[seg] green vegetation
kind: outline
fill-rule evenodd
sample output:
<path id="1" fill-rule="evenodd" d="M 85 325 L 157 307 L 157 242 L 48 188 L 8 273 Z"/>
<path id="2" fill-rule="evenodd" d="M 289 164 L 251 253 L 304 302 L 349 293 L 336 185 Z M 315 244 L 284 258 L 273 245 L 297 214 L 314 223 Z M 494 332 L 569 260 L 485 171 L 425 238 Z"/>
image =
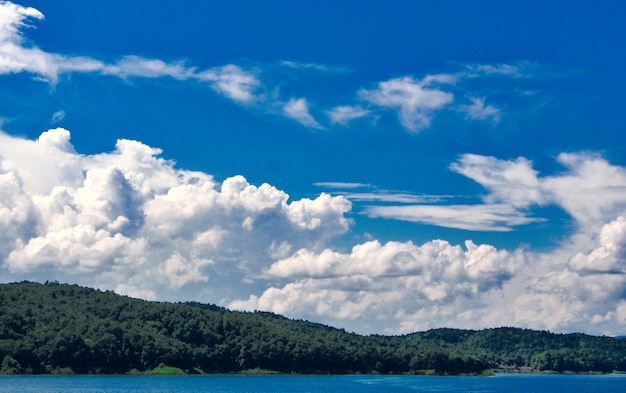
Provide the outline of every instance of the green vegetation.
<path id="1" fill-rule="evenodd" d="M 183 375 L 187 374 L 186 372 L 179 368 L 171 366 L 166 365 L 162 363 L 155 368 L 151 370 L 145 372 L 146 375 Z"/>
<path id="2" fill-rule="evenodd" d="M 382 373 L 457 375 L 462 374 L 487 375 L 494 369 L 564 372 L 613 372 L 626 369 L 626 340 L 577 334 L 553 334 L 548 332 L 508 328 L 480 330 L 439 329 L 401 336 L 363 336 L 326 326 L 303 321 L 295 321 L 267 312 L 241 313 L 215 306 L 196 303 L 164 303 L 144 301 L 72 285 L 53 283 L 40 284 L 24 282 L 0 285 L 0 374 L 52 373 L 137 373 L 148 374 L 209 373 Z"/>

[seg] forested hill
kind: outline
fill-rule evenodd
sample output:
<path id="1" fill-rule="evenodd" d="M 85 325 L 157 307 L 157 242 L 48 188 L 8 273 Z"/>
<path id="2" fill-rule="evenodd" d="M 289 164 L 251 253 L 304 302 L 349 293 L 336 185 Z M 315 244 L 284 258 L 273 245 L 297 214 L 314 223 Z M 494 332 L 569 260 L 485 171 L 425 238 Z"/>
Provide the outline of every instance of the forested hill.
<path id="1" fill-rule="evenodd" d="M 40 284 L 24 282 L 13 284 L 0 284 L 0 373 L 114 373 L 147 372 L 169 366 L 190 373 L 220 373 L 253 370 L 270 370 L 287 373 L 378 373 L 479 374 L 490 369 L 507 367 L 540 371 L 609 372 L 626 369 L 626 340 L 577 334 L 559 335 L 538 331 L 504 328 L 477 331 L 450 329 L 441 329 L 401 336 L 361 336 L 326 326 L 303 321 L 293 321 L 274 314 L 261 312 L 250 313 L 232 312 L 220 307 L 195 303 L 164 303 L 144 301 L 77 286 L 54 283 Z"/>

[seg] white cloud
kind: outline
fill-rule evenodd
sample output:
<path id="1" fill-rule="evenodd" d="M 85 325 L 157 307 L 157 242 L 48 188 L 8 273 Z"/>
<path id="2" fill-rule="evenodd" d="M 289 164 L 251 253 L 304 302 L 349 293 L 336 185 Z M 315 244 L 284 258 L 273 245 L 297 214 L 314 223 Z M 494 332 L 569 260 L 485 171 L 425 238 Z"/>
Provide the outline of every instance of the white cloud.
<path id="1" fill-rule="evenodd" d="M 427 328 L 434 325 L 447 326 L 458 324 L 457 315 L 460 306 L 468 313 L 481 306 L 481 297 L 486 293 L 497 291 L 524 264 L 524 255 L 520 252 L 510 253 L 485 245 L 477 246 L 468 240 L 465 251 L 440 239 L 417 246 L 410 242 L 403 243 L 391 242 L 384 244 L 374 241 L 355 246 L 348 255 L 327 249 L 320 253 L 302 249 L 291 257 L 274 263 L 265 273 L 269 276 L 294 280 L 282 287 L 272 287 L 264 291 L 261 296 L 251 296 L 248 300 L 231 302 L 230 307 L 241 309 L 265 309 L 301 318 L 326 321 L 343 326 L 358 327 L 361 332 L 376 331 L 375 326 L 382 324 L 395 333 Z M 424 313 L 434 311 L 438 320 L 414 318 Z"/>
<path id="2" fill-rule="evenodd" d="M 2 228 L 0 258 L 5 277 L 35 277 L 42 275 L 49 279 L 57 277 L 96 287 L 123 288 L 129 293 L 159 294 L 176 293 L 180 296 L 197 296 L 198 286 L 208 286 L 215 303 L 229 292 L 247 291 L 239 285 L 272 261 L 272 255 L 292 249 L 315 246 L 326 239 L 347 231 L 350 223 L 343 215 L 352 207 L 346 199 L 323 194 L 316 198 L 291 201 L 286 193 L 268 184 L 252 186 L 241 175 L 228 178 L 219 185 L 210 175 L 173 168 L 173 163 L 158 157 L 161 151 L 136 141 L 119 140 L 114 152 L 82 156 L 73 150 L 68 130 L 58 128 L 45 132 L 34 142 L 0 133 L 0 222 Z"/>
<path id="3" fill-rule="evenodd" d="M 0 134 L 0 270 L 5 280 L 36 279 L 58 279 L 158 300 L 195 299 L 245 309 L 262 309 L 322 322 L 362 332 L 400 333 L 443 326 L 476 328 L 509 325 L 564 331 L 580 330 L 601 334 L 617 334 L 626 319 L 626 268 L 625 171 L 592 154 L 564 154 L 559 157 L 566 171 L 541 178 L 528 160 L 520 158 L 508 161 L 482 156 L 463 155 L 452 169 L 481 183 L 487 190 L 485 206 L 407 206 L 406 211 L 386 213 L 388 217 L 405 214 L 414 219 L 440 225 L 447 220 L 467 229 L 504 229 L 534 220 L 518 212 L 537 204 L 558 204 L 573 216 L 579 231 L 556 250 L 542 254 L 524 250 L 507 251 L 467 241 L 464 248 L 439 239 L 421 244 L 371 241 L 354 246 L 349 253 L 327 247 L 328 242 L 349 230 L 351 204 L 346 197 L 321 194 L 316 198 L 290 201 L 288 194 L 268 184 L 253 185 L 240 175 L 218 183 L 208 174 L 177 169 L 172 162 L 158 157 L 161 151 L 136 141 L 119 140 L 113 152 L 82 156 L 72 148 L 69 131 L 57 128 L 44 133 L 35 141 Z"/>
<path id="4" fill-rule="evenodd" d="M 438 89 L 436 85 L 454 83 L 454 77 L 446 75 L 435 75 L 426 77 L 419 81 L 409 77 L 396 78 L 378 83 L 377 89 L 359 91 L 359 97 L 368 102 L 380 106 L 398 110 L 400 121 L 404 127 L 410 131 L 416 132 L 430 126 L 434 113 L 450 104 L 454 97 L 452 93 Z"/>
<path id="5" fill-rule="evenodd" d="M 371 217 L 386 218 L 468 230 L 487 231 L 510 231 L 513 227 L 546 220 L 531 215 L 532 207 L 556 205 L 562 208 L 574 219 L 580 230 L 587 236 L 600 226 L 626 211 L 626 170 L 621 167 L 613 166 L 599 156 L 587 153 L 563 153 L 557 158 L 568 170 L 555 175 L 542 177 L 532 166 L 532 162 L 522 157 L 512 160 L 502 160 L 492 157 L 465 153 L 449 168 L 481 184 L 488 192 L 482 196 L 483 204 L 471 205 L 433 205 L 437 200 L 433 197 L 422 200 L 381 195 L 378 201 L 402 203 L 402 205 L 365 206 L 363 212 Z M 376 201 L 377 194 L 346 194 L 345 198 L 355 201 Z"/>
<path id="6" fill-rule="evenodd" d="M 613 166 L 599 156 L 586 153 L 569 153 L 558 156 L 566 171 L 541 178 L 528 160 L 521 158 L 510 161 L 475 155 L 464 155 L 451 168 L 481 183 L 489 192 L 484 198 L 487 204 L 475 206 L 380 206 L 386 217 L 414 220 L 442 225 L 448 222 L 469 229 L 501 230 L 533 220 L 517 210 L 531 206 L 556 204 L 571 214 L 578 231 L 551 252 L 537 253 L 522 249 L 512 252 L 466 242 L 467 252 L 440 239 L 417 246 L 411 243 L 390 242 L 384 245 L 374 241 L 355 246 L 349 254 L 330 249 L 319 252 L 303 249 L 274 263 L 265 272 L 269 280 L 280 282 L 259 293 L 230 303 L 233 308 L 270 310 L 296 318 L 311 319 L 365 333 L 377 332 L 400 333 L 443 326 L 466 328 L 470 327 L 517 326 L 568 332 L 578 331 L 610 335 L 621 334 L 626 320 L 626 197 L 626 172 L 623 167 Z M 383 208 L 400 209 L 392 212 Z"/>
<path id="7" fill-rule="evenodd" d="M 508 161 L 485 156 L 467 154 L 460 157 L 458 162 L 451 165 L 451 169 L 474 180 L 486 188 L 490 192 L 483 199 L 488 203 L 505 203 L 517 208 L 524 208 L 534 205 L 556 204 L 566 210 L 576 221 L 579 225 L 595 230 L 601 225 L 613 219 L 626 209 L 626 169 L 612 165 L 598 155 L 587 153 L 563 153 L 558 156 L 558 161 L 565 167 L 566 171 L 551 176 L 539 177 L 537 172 L 532 167 L 532 162 L 524 158 Z"/>
<path id="8" fill-rule="evenodd" d="M 505 64 L 469 64 L 465 66 L 468 72 L 468 77 L 477 77 L 485 75 L 501 75 L 519 77 L 523 75 L 522 69 L 529 64 L 526 61 L 517 65 Z"/>
<path id="9" fill-rule="evenodd" d="M 324 65 L 325 64 L 313 63 L 309 62 L 309 63 L 293 61 L 284 60 L 279 63 L 285 66 L 293 69 L 302 70 L 312 70 L 321 72 L 344 73 L 348 70 L 344 67 Z"/>
<path id="10" fill-rule="evenodd" d="M 318 187 L 333 188 L 346 188 L 350 189 L 359 188 L 368 188 L 372 186 L 369 184 L 362 183 L 346 182 L 317 182 L 313 184 Z"/>
<path id="11" fill-rule="evenodd" d="M 183 61 L 171 62 L 132 55 L 125 56 L 115 63 L 109 64 L 99 60 L 82 56 L 69 56 L 46 52 L 35 46 L 26 46 L 20 31 L 30 18 L 43 19 L 43 14 L 34 8 L 22 6 L 3 1 L 0 5 L 0 74 L 27 72 L 53 84 L 57 83 L 60 75 L 66 73 L 97 73 L 124 78 L 156 78 L 169 77 L 179 80 L 197 80 L 209 82 L 214 90 L 239 103 L 246 104 L 254 101 L 256 97 L 254 93 L 260 83 L 255 74 L 231 64 L 201 71 L 186 65 Z"/>
<path id="12" fill-rule="evenodd" d="M 534 222 L 546 221 L 539 218 L 532 218 L 508 205 L 502 204 L 485 204 L 483 205 L 415 205 L 393 206 L 369 206 L 364 209 L 364 213 L 373 218 L 383 218 L 422 223 L 451 228 L 463 229 L 473 231 L 511 231 L 514 226 L 524 225 Z"/>
<path id="13" fill-rule="evenodd" d="M 466 113 L 466 118 L 474 120 L 488 120 L 494 124 L 496 124 L 500 122 L 501 111 L 497 108 L 491 105 L 485 105 L 485 99 L 476 97 L 469 97 L 470 102 L 471 100 L 471 105 L 461 105 L 460 107 L 461 111 Z"/>
<path id="14" fill-rule="evenodd" d="M 367 116 L 372 112 L 358 106 L 338 106 L 327 112 L 327 113 L 332 123 L 346 125 L 351 121 L 363 117 Z"/>
<path id="15" fill-rule="evenodd" d="M 236 101 L 243 103 L 248 103 L 257 99 L 254 93 L 260 83 L 255 74 L 244 70 L 238 66 L 230 64 L 225 66 L 205 71 L 195 76 L 199 79 L 212 82 L 213 88 L 217 91 Z"/>
<path id="16" fill-rule="evenodd" d="M 293 119 L 297 121 L 306 127 L 318 129 L 323 129 L 323 127 L 316 121 L 314 117 L 310 114 L 308 104 L 306 98 L 302 98 L 296 99 L 291 99 L 284 105 L 283 110 L 284 115 Z"/>
<path id="17" fill-rule="evenodd" d="M 506 203 L 518 207 L 525 207 L 535 204 L 540 205 L 545 203 L 548 198 L 541 187 L 537 172 L 532 167 L 532 162 L 524 158 L 519 158 L 513 161 L 500 160 L 493 157 L 470 154 L 463 154 L 458 161 L 450 166 L 452 170 L 465 176 L 477 182 L 486 188 L 490 192 L 484 199 L 489 203 Z"/>
<path id="18" fill-rule="evenodd" d="M 585 153 L 560 153 L 557 160 L 568 170 L 558 175 L 546 177 L 542 182 L 543 187 L 549 192 L 553 201 L 564 208 L 578 222 L 594 228 L 605 223 L 619 215 L 626 209 L 626 168 L 612 165 L 597 154 Z"/>
<path id="19" fill-rule="evenodd" d="M 104 65 L 99 71 L 105 74 L 117 76 L 123 78 L 137 77 L 152 78 L 171 77 L 175 79 L 182 80 L 188 79 L 194 75 L 195 69 L 187 67 L 183 62 L 167 63 L 158 59 L 149 59 L 131 55 L 124 57 L 116 63 L 111 65 Z"/>
<path id="20" fill-rule="evenodd" d="M 325 128 L 310 114 L 309 103 L 305 98 L 293 98 L 284 103 L 280 96 L 279 86 L 285 82 L 282 74 L 274 87 L 267 88 L 259 78 L 260 68 L 264 68 L 271 75 L 271 67 L 261 67 L 247 69 L 231 64 L 203 69 L 189 65 L 184 61 L 165 61 L 161 59 L 127 55 L 114 62 L 107 62 L 87 56 L 73 56 L 48 52 L 25 41 L 22 32 L 31 20 L 40 20 L 44 18 L 43 14 L 34 8 L 21 6 L 3 1 L 0 5 L 0 74 L 17 73 L 29 73 L 36 79 L 56 84 L 62 75 L 74 73 L 88 73 L 115 76 L 123 79 L 140 78 L 172 78 L 179 81 L 193 81 L 207 83 L 214 91 L 242 105 L 249 105 L 268 113 L 276 113 L 277 106 L 281 106 L 281 114 L 294 119 L 309 128 L 321 129 Z M 414 132 L 430 127 L 433 118 L 453 103 L 456 92 L 463 91 L 463 95 L 470 95 L 469 103 L 456 104 L 456 110 L 466 114 L 466 119 L 488 121 L 496 125 L 502 116 L 501 110 L 494 104 L 484 104 L 489 97 L 479 97 L 470 90 L 457 86 L 470 79 L 481 78 L 492 78 L 497 75 L 517 78 L 533 74 L 526 70 L 532 67 L 527 61 L 514 64 L 472 64 L 464 66 L 463 70 L 455 73 L 427 75 L 419 80 L 410 75 L 379 82 L 374 89 L 362 89 L 357 92 L 358 102 L 345 105 L 339 105 L 325 111 L 332 125 L 346 125 L 356 119 L 366 117 L 377 118 L 376 111 L 391 109 L 397 111 L 400 122 L 405 129 Z M 329 66 L 323 64 L 282 61 L 280 65 L 296 70 L 313 70 L 336 74 L 346 72 L 345 68 Z M 364 101 L 368 104 L 367 109 L 360 105 Z M 273 93 L 263 94 L 259 91 L 269 91 Z"/>
<path id="21" fill-rule="evenodd" d="M 62 110 L 58 110 L 53 114 L 51 119 L 51 123 L 54 124 L 61 122 L 65 117 L 66 113 Z"/>
<path id="22" fill-rule="evenodd" d="M 569 266 L 572 270 L 584 273 L 626 274 L 626 219 L 623 215 L 614 220 L 606 224 L 602 227 L 598 241 L 599 243 L 598 247 L 587 253 L 579 253 L 572 257 L 569 262 Z"/>

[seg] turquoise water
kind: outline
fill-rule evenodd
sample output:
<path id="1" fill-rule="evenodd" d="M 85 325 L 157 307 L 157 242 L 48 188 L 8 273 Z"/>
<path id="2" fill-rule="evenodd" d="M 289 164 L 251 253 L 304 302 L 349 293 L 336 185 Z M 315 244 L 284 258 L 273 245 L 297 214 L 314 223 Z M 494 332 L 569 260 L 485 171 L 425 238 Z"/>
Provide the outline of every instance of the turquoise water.
<path id="1" fill-rule="evenodd" d="M 273 392 L 338 392 L 344 393 L 360 392 L 436 392 L 440 393 L 455 392 L 489 393 L 494 392 L 519 393 L 525 392 L 584 393 L 626 393 L 626 375 L 499 375 L 495 377 L 432 377 L 410 376 L 249 376 L 224 375 L 213 375 L 209 376 L 178 376 L 174 377 L 140 376 L 0 376 L 0 393 L 59 393 L 63 392 L 80 393 L 123 393 L 142 392 L 165 393 L 173 392 L 180 393 L 215 392 L 232 393 Z"/>

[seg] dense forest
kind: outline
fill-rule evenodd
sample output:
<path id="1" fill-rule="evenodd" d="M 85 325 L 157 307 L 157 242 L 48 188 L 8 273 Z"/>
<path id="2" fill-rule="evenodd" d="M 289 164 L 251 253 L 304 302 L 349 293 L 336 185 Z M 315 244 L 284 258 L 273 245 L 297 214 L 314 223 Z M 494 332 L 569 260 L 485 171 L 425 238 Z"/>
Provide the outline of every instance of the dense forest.
<path id="1" fill-rule="evenodd" d="M 267 312 L 234 312 L 217 306 L 195 303 L 166 303 L 145 301 L 73 285 L 54 283 L 41 284 L 24 282 L 0 285 L 0 374 L 53 373 L 143 373 L 161 369 L 176 370 L 186 373 L 230 373 L 235 372 L 328 373 L 481 374 L 494 369 L 566 372 L 613 372 L 626 370 L 626 340 L 577 334 L 561 334 L 513 328 L 503 328 L 480 330 L 439 329 L 399 336 L 363 336 L 326 326 L 305 321 L 295 321 Z"/>

